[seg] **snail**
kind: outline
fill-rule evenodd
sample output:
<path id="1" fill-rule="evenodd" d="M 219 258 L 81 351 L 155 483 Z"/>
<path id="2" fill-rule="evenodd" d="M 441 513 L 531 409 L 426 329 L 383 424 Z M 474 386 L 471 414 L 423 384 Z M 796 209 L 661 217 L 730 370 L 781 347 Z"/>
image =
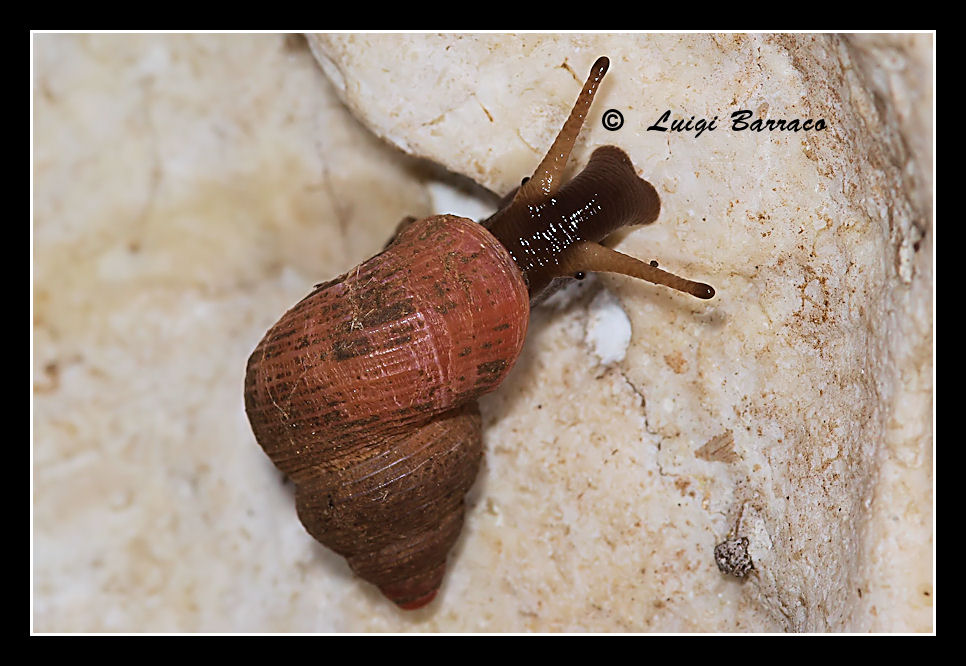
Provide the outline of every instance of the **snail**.
<path id="1" fill-rule="evenodd" d="M 550 149 L 533 174 L 505 198 L 502 208 L 481 223 L 451 215 L 404 220 L 386 249 L 341 276 L 318 285 L 267 332 L 248 360 L 244 404 L 255 438 L 277 467 L 294 483 L 297 515 L 311 536 L 346 558 L 352 570 L 403 609 L 421 608 L 435 597 L 443 578 L 447 556 L 462 529 L 465 495 L 473 483 L 482 460 L 482 436 L 478 397 L 497 388 L 513 366 L 524 344 L 531 307 L 558 278 L 582 278 L 589 271 L 606 271 L 635 277 L 708 299 L 715 294 L 710 286 L 679 277 L 599 244 L 612 232 L 627 225 L 653 223 L 661 204 L 655 187 L 638 177 L 629 157 L 616 146 L 597 147 L 583 171 L 563 185 L 561 176 L 609 61 L 603 56 L 595 62 L 571 112 Z"/>

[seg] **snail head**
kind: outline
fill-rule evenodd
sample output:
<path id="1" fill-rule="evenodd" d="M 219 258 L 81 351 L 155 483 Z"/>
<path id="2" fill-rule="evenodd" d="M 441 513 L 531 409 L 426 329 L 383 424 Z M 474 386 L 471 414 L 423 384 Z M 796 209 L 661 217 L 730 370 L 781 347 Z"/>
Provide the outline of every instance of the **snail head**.
<path id="1" fill-rule="evenodd" d="M 508 198 L 509 202 L 483 223 L 507 249 L 526 279 L 532 301 L 536 301 L 555 278 L 581 277 L 590 271 L 618 273 L 667 286 L 703 299 L 712 298 L 715 292 L 711 286 L 679 277 L 658 268 L 655 262 L 647 263 L 604 246 L 601 242 L 618 229 L 630 225 L 651 224 L 660 213 L 660 198 L 652 185 L 638 176 L 630 158 L 618 147 L 610 145 L 597 148 L 582 171 L 564 185 L 562 176 L 578 135 L 609 65 L 608 57 L 600 57 L 595 62 L 570 114 L 549 150 L 532 175 Z"/>

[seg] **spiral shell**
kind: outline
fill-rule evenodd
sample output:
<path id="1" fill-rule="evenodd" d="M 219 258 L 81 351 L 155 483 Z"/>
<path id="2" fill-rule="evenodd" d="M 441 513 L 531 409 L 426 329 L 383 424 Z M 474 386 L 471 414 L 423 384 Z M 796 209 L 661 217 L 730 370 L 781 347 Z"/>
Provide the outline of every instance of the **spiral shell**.
<path id="1" fill-rule="evenodd" d="M 299 520 L 316 539 L 347 558 L 352 569 L 402 607 L 419 607 L 433 598 L 441 582 L 447 554 L 458 536 L 463 521 L 463 498 L 475 479 L 482 453 L 478 397 L 498 386 L 515 362 L 524 342 L 530 312 L 527 284 L 506 249 L 484 227 L 466 218 L 444 215 L 416 221 L 404 229 L 386 250 L 331 282 L 322 284 L 285 314 L 266 334 L 249 359 L 245 387 L 246 410 L 258 443 L 295 485 Z"/>

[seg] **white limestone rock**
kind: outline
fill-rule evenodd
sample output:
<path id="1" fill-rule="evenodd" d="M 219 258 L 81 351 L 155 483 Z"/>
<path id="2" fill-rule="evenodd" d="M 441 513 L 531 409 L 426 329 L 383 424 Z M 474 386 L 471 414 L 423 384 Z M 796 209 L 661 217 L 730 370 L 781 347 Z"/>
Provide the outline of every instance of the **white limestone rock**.
<path id="1" fill-rule="evenodd" d="M 336 98 L 299 35 L 54 35 L 34 35 L 34 254 L 33 629 L 40 632 L 320 631 L 345 629 L 337 609 L 341 594 L 359 590 L 345 563 L 308 539 L 295 514 L 292 493 L 254 440 L 243 409 L 243 381 L 247 357 L 269 326 L 318 282 L 330 278 L 379 250 L 404 214 L 428 215 L 430 198 L 412 161 L 376 139 L 355 121 Z"/>
<path id="2" fill-rule="evenodd" d="M 37 631 L 928 631 L 932 629 L 932 381 L 931 38 L 919 36 L 329 35 L 309 38 L 332 86 L 299 38 L 267 35 L 35 35 L 34 40 L 34 257 L 33 628 Z M 497 199 L 476 194 L 463 175 L 502 195 L 532 170 L 565 118 L 593 59 L 610 55 L 611 67 L 574 156 L 575 171 L 598 144 L 620 144 L 661 194 L 664 210 L 655 225 L 621 234 L 619 248 L 715 286 L 719 295 L 707 303 L 622 277 L 585 279 L 533 314 L 526 349 L 502 388 L 483 401 L 486 462 L 468 498 L 467 521 L 438 600 L 404 615 L 301 529 L 289 489 L 255 442 L 243 411 L 242 386 L 246 358 L 268 326 L 312 287 L 376 253 L 402 217 L 453 207 L 483 215 Z M 707 132 L 699 136 L 644 131 L 662 113 L 726 116 L 739 107 L 776 116 L 825 117 L 828 131 L 789 135 Z M 755 568 L 741 581 L 718 571 L 714 545 L 745 536 Z M 605 352 L 599 316 L 618 305 L 630 321 L 631 339 Z M 335 91 L 375 135 L 462 176 L 444 177 L 372 136 L 339 103 Z M 599 115 L 611 107 L 625 114 L 621 131 L 604 131 Z"/>
<path id="3" fill-rule="evenodd" d="M 623 278 L 604 277 L 630 318 L 633 334 L 625 358 L 607 373 L 588 376 L 594 356 L 578 352 L 583 306 L 539 323 L 511 382 L 483 405 L 491 421 L 481 497 L 500 510 L 502 525 L 490 528 L 488 514 L 470 511 L 465 547 L 452 566 L 444 613 L 497 604 L 524 625 L 494 614 L 490 628 L 663 630 L 926 631 L 932 630 L 932 385 L 931 36 L 707 35 L 312 35 L 311 47 L 348 107 L 380 137 L 503 194 L 532 171 L 566 116 L 595 57 L 607 54 L 612 63 L 574 153 L 573 171 L 601 144 L 617 143 L 662 196 L 662 214 L 653 226 L 624 233 L 619 248 L 718 289 L 709 303 Z M 712 562 L 715 543 L 744 535 L 756 566 L 744 585 L 723 576 Z M 759 133 L 729 129 L 729 116 L 744 108 L 756 118 L 825 119 L 825 131 Z M 718 129 L 702 133 L 646 131 L 667 109 L 674 118 L 718 118 Z M 622 111 L 626 124 L 616 133 L 603 129 L 600 117 L 611 107 Z M 696 455 L 708 442 L 732 442 L 723 460 Z"/>

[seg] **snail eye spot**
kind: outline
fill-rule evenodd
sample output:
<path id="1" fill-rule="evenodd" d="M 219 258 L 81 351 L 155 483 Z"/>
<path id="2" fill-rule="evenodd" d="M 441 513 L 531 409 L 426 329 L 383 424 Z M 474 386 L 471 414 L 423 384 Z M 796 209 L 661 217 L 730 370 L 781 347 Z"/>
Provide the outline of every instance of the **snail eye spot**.
<path id="1" fill-rule="evenodd" d="M 574 274 L 574 278 L 578 280 L 583 280 L 585 277 L 585 272 L 581 271 L 579 271 Z"/>

